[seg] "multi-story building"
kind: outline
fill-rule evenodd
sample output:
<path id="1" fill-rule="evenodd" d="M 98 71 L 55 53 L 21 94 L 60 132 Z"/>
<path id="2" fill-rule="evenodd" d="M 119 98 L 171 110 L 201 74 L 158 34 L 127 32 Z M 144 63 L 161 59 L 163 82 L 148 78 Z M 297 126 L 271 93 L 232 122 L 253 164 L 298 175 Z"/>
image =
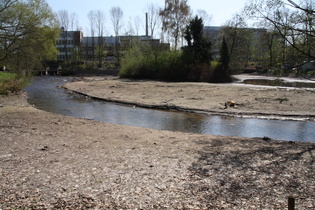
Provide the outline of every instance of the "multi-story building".
<path id="1" fill-rule="evenodd" d="M 59 52 L 57 60 L 62 61 L 69 61 L 76 60 L 76 56 L 81 55 L 79 56 L 85 60 L 91 60 L 96 58 L 101 53 L 106 59 L 113 60 L 117 50 L 122 55 L 133 44 L 137 44 L 142 45 L 149 44 L 149 45 L 162 50 L 170 50 L 170 43 L 161 43 L 159 39 L 154 39 L 150 36 L 145 35 L 143 36 L 123 36 L 115 37 L 111 36 L 97 37 L 84 37 L 82 31 L 62 31 L 62 32 L 56 42 L 56 47 Z"/>
<path id="2" fill-rule="evenodd" d="M 80 46 L 83 39 L 83 33 L 80 31 L 65 31 L 62 27 L 61 29 L 61 33 L 57 40 L 56 41 L 56 47 L 59 52 L 58 57 L 57 55 L 57 60 L 66 60 L 68 61 L 73 59 L 73 56 Z"/>

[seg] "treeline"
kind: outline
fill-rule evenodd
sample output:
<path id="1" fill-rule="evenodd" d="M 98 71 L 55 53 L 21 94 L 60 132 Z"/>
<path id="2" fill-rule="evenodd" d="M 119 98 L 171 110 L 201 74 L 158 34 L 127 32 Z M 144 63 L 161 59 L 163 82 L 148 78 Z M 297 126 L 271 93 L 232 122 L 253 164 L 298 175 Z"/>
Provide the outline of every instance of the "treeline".
<path id="1" fill-rule="evenodd" d="M 212 54 L 223 46 L 223 38 L 225 38 L 226 49 L 225 53 L 228 57 L 230 70 L 254 67 L 271 70 L 276 73 L 289 72 L 294 68 L 305 62 L 315 60 L 315 37 L 314 33 L 315 21 L 314 0 L 302 0 L 298 2 L 290 0 L 273 1 L 267 0 L 251 0 L 244 6 L 244 10 L 237 14 L 222 27 L 222 32 L 216 41 L 211 34 L 203 34 L 211 43 L 211 58 L 207 62 L 201 62 L 197 56 L 201 56 L 198 50 L 192 50 L 197 47 L 194 40 L 189 40 L 186 27 L 190 24 L 192 12 L 187 0 L 165 0 L 162 8 L 157 5 L 151 4 L 147 7 L 149 35 L 156 38 L 159 33 L 162 41 L 172 42 L 172 51 L 164 54 L 151 49 L 138 53 L 136 47 L 127 53 L 122 64 L 124 64 L 122 75 L 127 73 L 127 66 L 138 65 L 133 57 L 128 55 L 141 55 L 148 59 L 153 58 L 152 62 L 147 59 L 147 64 L 152 63 L 157 64 L 161 60 L 171 60 L 170 63 L 160 62 L 160 66 L 169 65 L 171 70 L 160 70 L 152 64 L 149 71 L 160 72 L 152 74 L 144 72 L 148 75 L 164 75 L 168 73 L 172 79 L 173 71 L 178 71 L 178 75 L 189 80 L 207 80 L 203 69 L 205 64 L 210 66 L 211 72 L 217 65 L 210 65 L 211 60 L 221 62 L 222 56 Z M 75 13 L 70 15 L 65 11 L 60 11 L 54 15 L 45 0 L 0 0 L 0 66 L 19 72 L 36 68 L 42 68 L 42 61 L 56 59 L 58 52 L 54 45 L 56 39 L 59 35 L 61 25 L 65 30 L 80 29 Z M 118 7 L 114 7 L 109 10 L 110 17 L 116 37 L 122 34 L 137 34 L 140 24 L 139 17 L 135 19 L 133 25 L 131 20 L 126 24 L 125 31 L 122 31 L 122 25 L 123 11 Z M 87 17 L 90 21 L 90 31 L 92 36 L 103 37 L 105 29 L 105 14 L 100 10 L 89 12 Z M 267 29 L 259 39 L 254 39 L 252 30 L 243 29 L 254 27 Z M 198 10 L 196 14 L 209 24 L 209 16 L 205 10 Z M 99 46 L 95 54 L 98 58 L 102 58 L 103 51 Z M 116 59 L 120 60 L 120 53 L 116 51 Z M 201 49 L 204 54 L 207 50 Z M 251 25 L 247 24 L 250 19 Z M 154 76 L 158 78 L 165 76 Z M 80 57 L 77 61 L 82 61 Z M 209 75 L 210 70 L 206 70 Z"/>

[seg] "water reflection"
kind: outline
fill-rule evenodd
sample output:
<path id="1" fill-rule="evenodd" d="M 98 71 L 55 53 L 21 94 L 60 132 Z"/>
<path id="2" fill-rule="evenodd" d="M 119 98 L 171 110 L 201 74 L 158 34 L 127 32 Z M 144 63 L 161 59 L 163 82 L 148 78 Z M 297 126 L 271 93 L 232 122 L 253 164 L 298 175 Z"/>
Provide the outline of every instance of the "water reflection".
<path id="1" fill-rule="evenodd" d="M 213 116 L 189 113 L 156 110 L 152 109 L 147 109 L 129 106 L 123 106 L 111 103 L 95 100 L 75 94 L 70 94 L 57 86 L 69 81 L 61 77 L 37 77 L 31 85 L 24 90 L 28 93 L 28 100 L 30 104 L 34 104 L 37 108 L 51 112 L 81 118 L 85 118 L 117 124 L 165 130 L 187 132 L 215 135 L 235 136 L 244 137 L 262 137 L 267 136 L 272 138 L 281 140 L 304 141 L 315 142 L 315 122 L 281 121 L 273 120 L 251 119 L 240 118 L 220 116 Z"/>

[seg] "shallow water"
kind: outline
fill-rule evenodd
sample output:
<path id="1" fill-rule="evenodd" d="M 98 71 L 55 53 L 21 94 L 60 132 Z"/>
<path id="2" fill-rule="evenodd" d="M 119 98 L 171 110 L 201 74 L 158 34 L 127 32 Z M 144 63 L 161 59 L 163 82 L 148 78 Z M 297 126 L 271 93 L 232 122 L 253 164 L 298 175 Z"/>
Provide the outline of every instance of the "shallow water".
<path id="1" fill-rule="evenodd" d="M 255 85 L 272 86 L 290 87 L 303 88 L 315 88 L 315 83 L 299 82 L 295 81 L 291 81 L 291 82 L 280 79 L 247 79 L 242 82 L 242 83 L 247 84 Z"/>
<path id="2" fill-rule="evenodd" d="M 50 112 L 81 118 L 91 119 L 110 123 L 156 129 L 215 135 L 247 137 L 268 137 L 279 140 L 285 140 L 311 142 L 315 142 L 315 122 L 305 121 L 291 121 L 269 120 L 245 118 L 230 117 L 211 115 L 180 112 L 158 110 L 119 105 L 98 100 L 94 100 L 77 94 L 71 94 L 58 86 L 70 81 L 70 78 L 60 77 L 36 77 L 31 85 L 25 89 L 28 95 L 28 102 L 38 108 Z"/>

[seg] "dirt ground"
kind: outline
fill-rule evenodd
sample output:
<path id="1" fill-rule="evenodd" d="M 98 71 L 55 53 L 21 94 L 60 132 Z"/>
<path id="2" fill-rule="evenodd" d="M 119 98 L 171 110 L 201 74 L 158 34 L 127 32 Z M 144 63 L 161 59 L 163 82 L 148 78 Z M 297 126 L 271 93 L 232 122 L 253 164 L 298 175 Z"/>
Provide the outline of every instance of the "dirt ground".
<path id="1" fill-rule="evenodd" d="M 25 93 L 8 97 L 0 96 L 0 209 L 173 209 L 286 209 L 288 196 L 294 196 L 297 209 L 315 209 L 315 143 L 310 143 L 278 141 L 266 139 L 214 136 L 165 131 L 117 125 L 89 120 L 75 118 L 49 113 L 36 109 L 27 103 Z M 314 91 L 282 88 L 245 87 L 238 85 L 171 83 L 109 79 L 92 77 L 66 85 L 68 89 L 111 101 L 163 108 L 168 108 L 216 113 L 276 117 L 295 117 L 313 120 L 315 112 Z M 237 106 L 225 108 L 223 104 L 229 100 L 235 100 Z"/>

